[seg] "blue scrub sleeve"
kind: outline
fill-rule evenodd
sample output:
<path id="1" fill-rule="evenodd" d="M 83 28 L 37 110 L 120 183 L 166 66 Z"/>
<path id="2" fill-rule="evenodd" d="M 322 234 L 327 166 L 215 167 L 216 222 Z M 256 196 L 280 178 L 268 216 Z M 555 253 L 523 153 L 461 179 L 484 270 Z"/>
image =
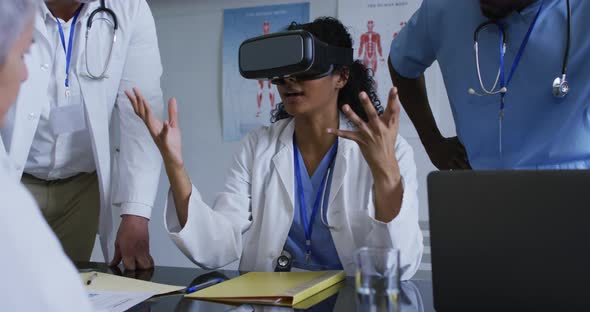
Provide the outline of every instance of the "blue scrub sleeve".
<path id="1" fill-rule="evenodd" d="M 400 75 L 406 78 L 412 79 L 420 77 L 425 71 L 436 60 L 436 55 L 434 45 L 430 31 L 430 22 L 428 9 L 430 0 L 424 0 L 421 6 L 414 14 L 396 38 L 392 42 L 390 52 L 390 60 L 394 68 Z"/>

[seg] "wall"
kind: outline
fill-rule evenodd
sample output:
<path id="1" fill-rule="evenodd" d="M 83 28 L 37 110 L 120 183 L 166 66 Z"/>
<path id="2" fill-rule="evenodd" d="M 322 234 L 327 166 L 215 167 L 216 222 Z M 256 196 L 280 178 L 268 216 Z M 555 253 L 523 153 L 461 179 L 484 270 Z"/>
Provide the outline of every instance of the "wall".
<path id="1" fill-rule="evenodd" d="M 304 0 L 218 0 L 214 1 L 194 0 L 149 0 L 156 21 L 164 71 L 162 86 L 165 97 L 175 96 L 179 102 L 180 122 L 183 132 L 183 147 L 187 170 L 207 202 L 212 202 L 217 191 L 221 190 L 225 173 L 233 154 L 237 151 L 238 143 L 224 143 L 222 137 L 221 92 L 221 59 L 223 20 L 223 9 L 229 8 L 300 2 Z M 165 232 L 163 221 L 163 209 L 165 197 L 169 184 L 164 174 L 162 174 L 157 200 L 150 224 L 151 245 L 152 253 L 158 265 L 177 266 L 193 266 L 172 243 Z M 428 173 L 434 169 L 427 157 L 415 133 L 402 133 L 414 148 L 420 183 L 420 212 L 421 220 L 427 220 L 427 209 L 425 181 Z M 450 135 L 454 132 L 452 119 L 446 98 L 446 94 L 439 84 L 429 84 L 429 93 L 435 113 L 443 133 Z M 337 16 L 337 0 L 308 0 L 311 4 L 311 18 L 322 16 Z M 438 70 L 434 69 L 427 76 L 427 80 L 431 82 L 440 79 Z M 93 259 L 100 260 L 99 248 L 95 248 Z"/>

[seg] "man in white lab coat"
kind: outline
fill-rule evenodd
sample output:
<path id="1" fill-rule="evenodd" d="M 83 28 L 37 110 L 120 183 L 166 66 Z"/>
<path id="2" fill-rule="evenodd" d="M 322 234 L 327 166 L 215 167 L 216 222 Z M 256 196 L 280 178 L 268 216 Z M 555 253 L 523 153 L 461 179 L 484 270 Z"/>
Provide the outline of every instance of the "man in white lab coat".
<path id="1" fill-rule="evenodd" d="M 23 85 L 16 104 L 7 115 L 6 126 L 1 131 L 0 154 L 7 153 L 14 169 L 14 179 L 22 181 L 35 197 L 46 219 L 60 240 L 65 251 L 72 260 L 89 261 L 98 228 L 105 259 L 113 254 L 108 252 L 112 242 L 113 226 L 113 214 L 122 216 L 115 244 L 113 264 L 118 264 L 122 260 L 127 269 L 153 267 L 153 261 L 149 252 L 148 223 L 155 198 L 161 166 L 160 156 L 141 120 L 135 116 L 123 91 L 136 87 L 142 87 L 157 113 L 163 108 L 160 81 L 162 69 L 153 17 L 146 0 L 108 1 L 76 0 L 48 0 L 39 3 L 34 25 L 35 44 L 26 59 L 31 78 Z M 112 43 L 116 23 L 116 43 Z M 92 17 L 92 26 L 88 32 L 88 22 Z"/>
<path id="2" fill-rule="evenodd" d="M 0 257 L 0 290 L 1 296 L 0 311 L 92 311 L 80 279 L 71 263 L 63 252 L 58 241 L 47 225 L 33 199 L 23 186 L 9 177 L 6 157 L 0 157 L 0 219 L 2 257 Z M 22 58 L 31 45 L 33 35 L 33 13 L 35 9 L 34 0 L 1 0 L 0 5 L 0 128 L 4 123 L 4 118 L 10 106 L 14 101 L 21 83 L 27 76 L 27 70 Z"/>

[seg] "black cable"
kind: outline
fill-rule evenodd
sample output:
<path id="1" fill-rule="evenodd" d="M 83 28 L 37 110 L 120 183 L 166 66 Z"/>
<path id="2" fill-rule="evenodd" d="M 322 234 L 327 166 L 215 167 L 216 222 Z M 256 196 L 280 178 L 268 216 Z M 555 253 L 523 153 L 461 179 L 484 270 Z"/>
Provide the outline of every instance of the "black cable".
<path id="1" fill-rule="evenodd" d="M 566 74 L 567 72 L 567 67 L 568 63 L 570 46 L 571 40 L 571 15 L 570 0 L 566 0 L 567 6 L 567 37 L 566 48 L 562 66 L 562 76 Z"/>

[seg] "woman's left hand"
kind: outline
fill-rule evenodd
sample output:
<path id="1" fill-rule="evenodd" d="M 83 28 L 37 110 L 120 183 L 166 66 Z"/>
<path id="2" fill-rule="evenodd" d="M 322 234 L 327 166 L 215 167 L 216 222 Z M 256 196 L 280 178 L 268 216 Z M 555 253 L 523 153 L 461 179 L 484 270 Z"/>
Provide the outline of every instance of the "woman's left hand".
<path id="1" fill-rule="evenodd" d="M 335 129 L 328 129 L 328 132 L 337 136 L 354 141 L 359 145 L 360 149 L 372 172 L 373 176 L 376 181 L 381 181 L 391 184 L 398 184 L 400 179 L 400 172 L 395 152 L 396 141 L 399 128 L 399 121 L 400 107 L 397 90 L 396 88 L 392 88 L 389 93 L 388 104 L 383 114 L 379 116 L 369 97 L 365 92 L 361 92 L 359 96 L 365 111 L 368 117 L 368 122 L 364 121 L 353 111 L 349 105 L 344 105 L 342 109 L 348 119 L 356 125 L 358 130 L 354 131 L 350 131 Z"/>

